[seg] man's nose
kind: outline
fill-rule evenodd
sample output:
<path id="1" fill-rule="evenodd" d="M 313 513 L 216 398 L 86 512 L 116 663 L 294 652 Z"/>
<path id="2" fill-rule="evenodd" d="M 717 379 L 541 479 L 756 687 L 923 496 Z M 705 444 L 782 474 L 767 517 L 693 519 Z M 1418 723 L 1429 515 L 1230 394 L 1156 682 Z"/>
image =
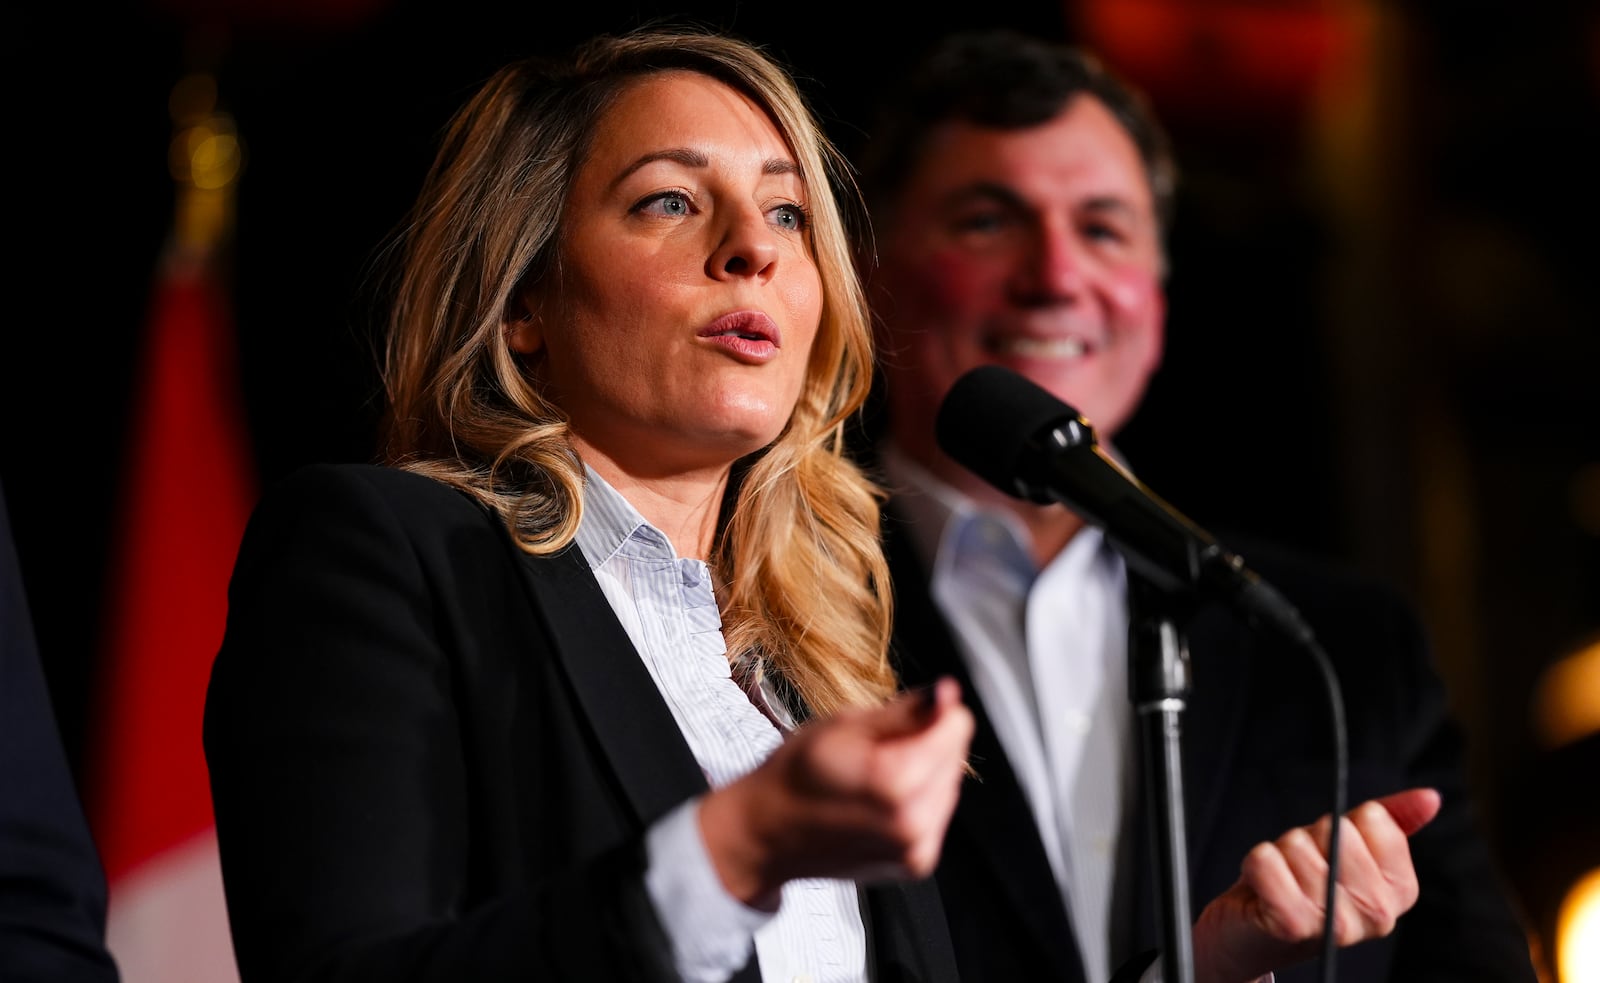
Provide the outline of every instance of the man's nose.
<path id="1" fill-rule="evenodd" d="M 1075 299 L 1085 289 L 1087 260 L 1082 244 L 1069 228 L 1051 224 L 1040 228 L 1023 263 L 1017 282 L 1018 289 L 1025 298 L 1035 303 L 1058 303 Z"/>

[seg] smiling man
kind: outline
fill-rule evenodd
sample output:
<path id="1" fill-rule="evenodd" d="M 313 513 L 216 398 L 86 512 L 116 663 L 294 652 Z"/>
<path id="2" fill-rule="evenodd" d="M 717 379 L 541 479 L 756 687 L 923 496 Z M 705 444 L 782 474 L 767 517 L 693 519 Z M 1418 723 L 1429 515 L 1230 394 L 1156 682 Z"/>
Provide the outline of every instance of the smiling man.
<path id="1" fill-rule="evenodd" d="M 1162 357 L 1165 316 L 1163 230 L 1172 218 L 1175 170 L 1164 134 L 1136 94 L 1083 52 L 1015 34 L 991 33 L 948 37 L 890 93 L 860 164 L 879 254 L 866 267 L 879 333 L 888 430 L 876 456 L 892 494 L 885 531 L 897 595 L 896 664 L 908 686 L 950 673 L 960 680 L 978 719 L 971 754 L 982 781 L 967 785 L 948 834 L 938 874 L 964 980 L 1092 981 L 1157 940 L 1154 878 L 1147 860 L 1127 679 L 1128 571 L 1101 533 L 1063 506 L 1031 504 L 1005 495 L 945 455 L 935 443 L 935 414 L 953 382 L 973 367 L 995 363 L 1017 371 L 1083 413 L 1107 447 L 1136 410 Z M 1461 742 L 1415 615 L 1387 590 L 1275 549 L 1253 544 L 1243 554 L 1305 614 L 1335 662 L 1348 712 L 1351 802 L 1423 785 L 1441 792 L 1443 813 L 1410 841 L 1422 896 L 1391 935 L 1338 953 L 1340 980 L 1534 980 L 1524 932 L 1502 893 L 1465 784 Z M 1184 774 L 1194 908 L 1231 887 L 1254 846 L 1327 811 L 1333 770 L 1324 690 L 1316 668 L 1302 652 L 1209 609 L 1185 626 L 1195 675 L 1185 717 Z M 1306 949 L 1298 966 L 1278 968 L 1278 983 L 1313 977 Z"/>

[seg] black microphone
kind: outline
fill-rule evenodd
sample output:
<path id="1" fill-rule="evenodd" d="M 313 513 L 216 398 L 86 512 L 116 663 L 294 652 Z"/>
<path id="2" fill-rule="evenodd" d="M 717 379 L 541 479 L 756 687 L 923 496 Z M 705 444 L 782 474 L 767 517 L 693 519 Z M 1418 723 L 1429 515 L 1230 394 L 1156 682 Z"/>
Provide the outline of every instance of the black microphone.
<path id="1" fill-rule="evenodd" d="M 1212 536 L 1172 508 L 1099 447 L 1091 423 L 1076 410 L 1015 371 L 995 364 L 972 369 L 957 380 L 938 408 L 935 439 L 947 455 L 1005 493 L 1041 504 L 1061 503 L 1101 529 L 1130 566 L 1159 589 L 1224 601 L 1247 615 L 1257 617 L 1304 644 L 1313 634 L 1292 605 Z"/>

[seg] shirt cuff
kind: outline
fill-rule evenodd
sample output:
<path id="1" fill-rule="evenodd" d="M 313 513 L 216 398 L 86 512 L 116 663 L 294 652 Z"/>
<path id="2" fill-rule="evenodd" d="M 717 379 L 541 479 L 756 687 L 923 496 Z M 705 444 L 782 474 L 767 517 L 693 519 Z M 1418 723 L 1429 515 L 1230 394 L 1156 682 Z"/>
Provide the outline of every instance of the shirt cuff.
<path id="1" fill-rule="evenodd" d="M 644 884 L 673 948 L 675 963 L 685 983 L 723 983 L 748 962 L 754 944 L 753 933 L 772 919 L 774 914 L 751 908 L 732 896 L 721 883 L 703 843 L 698 824 L 699 796 L 679 805 L 652 825 L 646 835 L 647 863 Z"/>

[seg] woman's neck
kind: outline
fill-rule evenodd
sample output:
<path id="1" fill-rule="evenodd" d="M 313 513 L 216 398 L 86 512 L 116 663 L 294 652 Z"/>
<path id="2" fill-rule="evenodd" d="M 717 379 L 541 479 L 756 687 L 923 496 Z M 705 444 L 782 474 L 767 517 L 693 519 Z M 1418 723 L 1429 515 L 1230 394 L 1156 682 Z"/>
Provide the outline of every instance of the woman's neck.
<path id="1" fill-rule="evenodd" d="M 704 561 L 709 559 L 716 532 L 723 497 L 731 470 L 731 464 L 662 474 L 644 473 L 625 467 L 595 447 L 575 438 L 580 457 L 620 494 L 653 526 L 666 535 L 678 555 Z"/>

